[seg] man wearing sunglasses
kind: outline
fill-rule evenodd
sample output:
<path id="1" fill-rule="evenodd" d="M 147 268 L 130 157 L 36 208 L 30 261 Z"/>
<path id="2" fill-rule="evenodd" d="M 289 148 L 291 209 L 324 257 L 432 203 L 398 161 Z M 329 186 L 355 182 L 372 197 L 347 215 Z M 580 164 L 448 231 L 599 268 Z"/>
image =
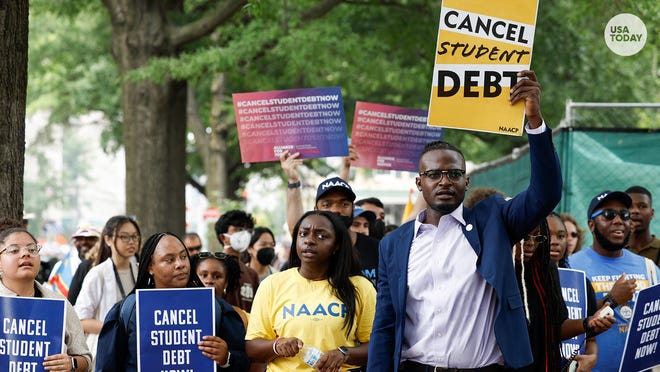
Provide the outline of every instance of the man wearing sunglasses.
<path id="1" fill-rule="evenodd" d="M 587 213 L 588 225 L 593 237 L 593 246 L 570 255 L 569 260 L 571 268 L 584 271 L 587 277 L 592 283 L 598 302 L 608 302 L 613 310 L 616 322 L 610 330 L 597 336 L 598 350 L 598 362 L 593 371 L 607 371 L 620 364 L 636 298 L 636 292 L 657 283 L 660 272 L 653 262 L 624 248 L 628 244 L 631 228 L 631 217 L 630 208 L 632 204 L 632 198 L 624 192 L 607 190 L 598 194 L 591 200 Z"/>

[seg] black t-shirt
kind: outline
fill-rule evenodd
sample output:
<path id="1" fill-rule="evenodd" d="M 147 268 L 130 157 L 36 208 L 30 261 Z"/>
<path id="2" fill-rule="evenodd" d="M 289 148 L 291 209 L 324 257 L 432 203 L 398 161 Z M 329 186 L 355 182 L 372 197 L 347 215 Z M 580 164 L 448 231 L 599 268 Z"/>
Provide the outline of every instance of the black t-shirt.
<path id="1" fill-rule="evenodd" d="M 590 316 L 595 315 L 595 314 L 598 309 L 597 302 L 594 289 L 593 288 L 591 281 L 587 278 L 585 277 L 586 282 L 587 294 L 587 315 Z"/>
<path id="2" fill-rule="evenodd" d="M 93 265 L 93 260 L 87 259 L 81 262 L 78 267 L 70 284 L 67 298 L 72 305 L 75 305 L 78 297 L 80 293 L 84 279 L 92 267 Z"/>
<path id="3" fill-rule="evenodd" d="M 362 274 L 376 286 L 377 280 L 378 258 L 378 241 L 365 235 L 358 233 L 355 245 L 354 247 L 356 250 L 360 261 Z"/>

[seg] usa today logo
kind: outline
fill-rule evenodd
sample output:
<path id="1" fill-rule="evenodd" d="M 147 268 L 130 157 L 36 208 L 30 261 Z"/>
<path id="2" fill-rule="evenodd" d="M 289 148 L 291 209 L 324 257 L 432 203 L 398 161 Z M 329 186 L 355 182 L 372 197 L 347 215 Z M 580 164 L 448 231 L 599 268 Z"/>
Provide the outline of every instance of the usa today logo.
<path id="1" fill-rule="evenodd" d="M 635 15 L 627 13 L 623 13 L 617 15 L 610 19 L 606 26 L 604 33 L 604 37 L 606 44 L 611 51 L 622 56 L 630 56 L 639 52 L 645 45 L 647 37 L 647 31 L 644 23 L 640 18 Z"/>

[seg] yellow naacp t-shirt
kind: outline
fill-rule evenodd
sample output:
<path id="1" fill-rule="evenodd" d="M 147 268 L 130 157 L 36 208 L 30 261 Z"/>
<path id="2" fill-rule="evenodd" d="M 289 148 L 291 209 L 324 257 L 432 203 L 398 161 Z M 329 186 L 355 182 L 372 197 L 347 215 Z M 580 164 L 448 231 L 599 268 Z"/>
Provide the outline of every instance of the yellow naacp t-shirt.
<path id="1" fill-rule="evenodd" d="M 292 268 L 283 272 L 270 275 L 260 284 L 253 303 L 246 336 L 246 340 L 261 338 L 274 341 L 277 337 L 295 337 L 303 341 L 304 345 L 316 347 L 322 351 L 336 350 L 339 346 L 353 347 L 369 341 L 375 310 L 376 292 L 370 280 L 360 276 L 351 276 L 351 281 L 356 288 L 358 299 L 355 321 L 350 335 L 347 339 L 344 326 L 345 306 L 339 299 L 332 294 L 332 288 L 327 280 L 313 281 L 303 278 L 298 272 L 298 268 Z M 278 357 L 268 363 L 267 372 L 313 371 L 297 356 L 288 358 Z M 344 363 L 342 371 L 357 367 Z"/>

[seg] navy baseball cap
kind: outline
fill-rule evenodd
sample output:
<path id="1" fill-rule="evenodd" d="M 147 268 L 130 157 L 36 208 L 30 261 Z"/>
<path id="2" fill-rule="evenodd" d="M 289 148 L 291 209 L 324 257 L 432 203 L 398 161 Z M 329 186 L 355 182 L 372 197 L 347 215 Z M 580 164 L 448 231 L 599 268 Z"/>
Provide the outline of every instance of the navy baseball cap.
<path id="1" fill-rule="evenodd" d="M 363 208 L 355 206 L 354 210 L 353 217 L 354 218 L 361 216 L 365 217 L 368 221 L 370 225 L 374 223 L 376 219 L 376 214 L 373 212 L 369 210 L 364 210 Z"/>
<path id="2" fill-rule="evenodd" d="M 351 186 L 349 184 L 339 177 L 326 179 L 326 180 L 319 184 L 317 191 L 316 198 L 316 203 L 325 194 L 331 191 L 338 191 L 346 194 L 351 202 L 355 202 L 356 196 L 352 190 Z"/>
<path id="3" fill-rule="evenodd" d="M 593 218 L 591 217 L 597 208 L 606 201 L 611 200 L 617 200 L 623 203 L 627 207 L 625 208 L 630 208 L 632 204 L 632 200 L 630 196 L 626 193 L 619 191 L 606 190 L 601 192 L 592 199 L 589 206 L 587 213 L 587 219 L 589 220 Z"/>

